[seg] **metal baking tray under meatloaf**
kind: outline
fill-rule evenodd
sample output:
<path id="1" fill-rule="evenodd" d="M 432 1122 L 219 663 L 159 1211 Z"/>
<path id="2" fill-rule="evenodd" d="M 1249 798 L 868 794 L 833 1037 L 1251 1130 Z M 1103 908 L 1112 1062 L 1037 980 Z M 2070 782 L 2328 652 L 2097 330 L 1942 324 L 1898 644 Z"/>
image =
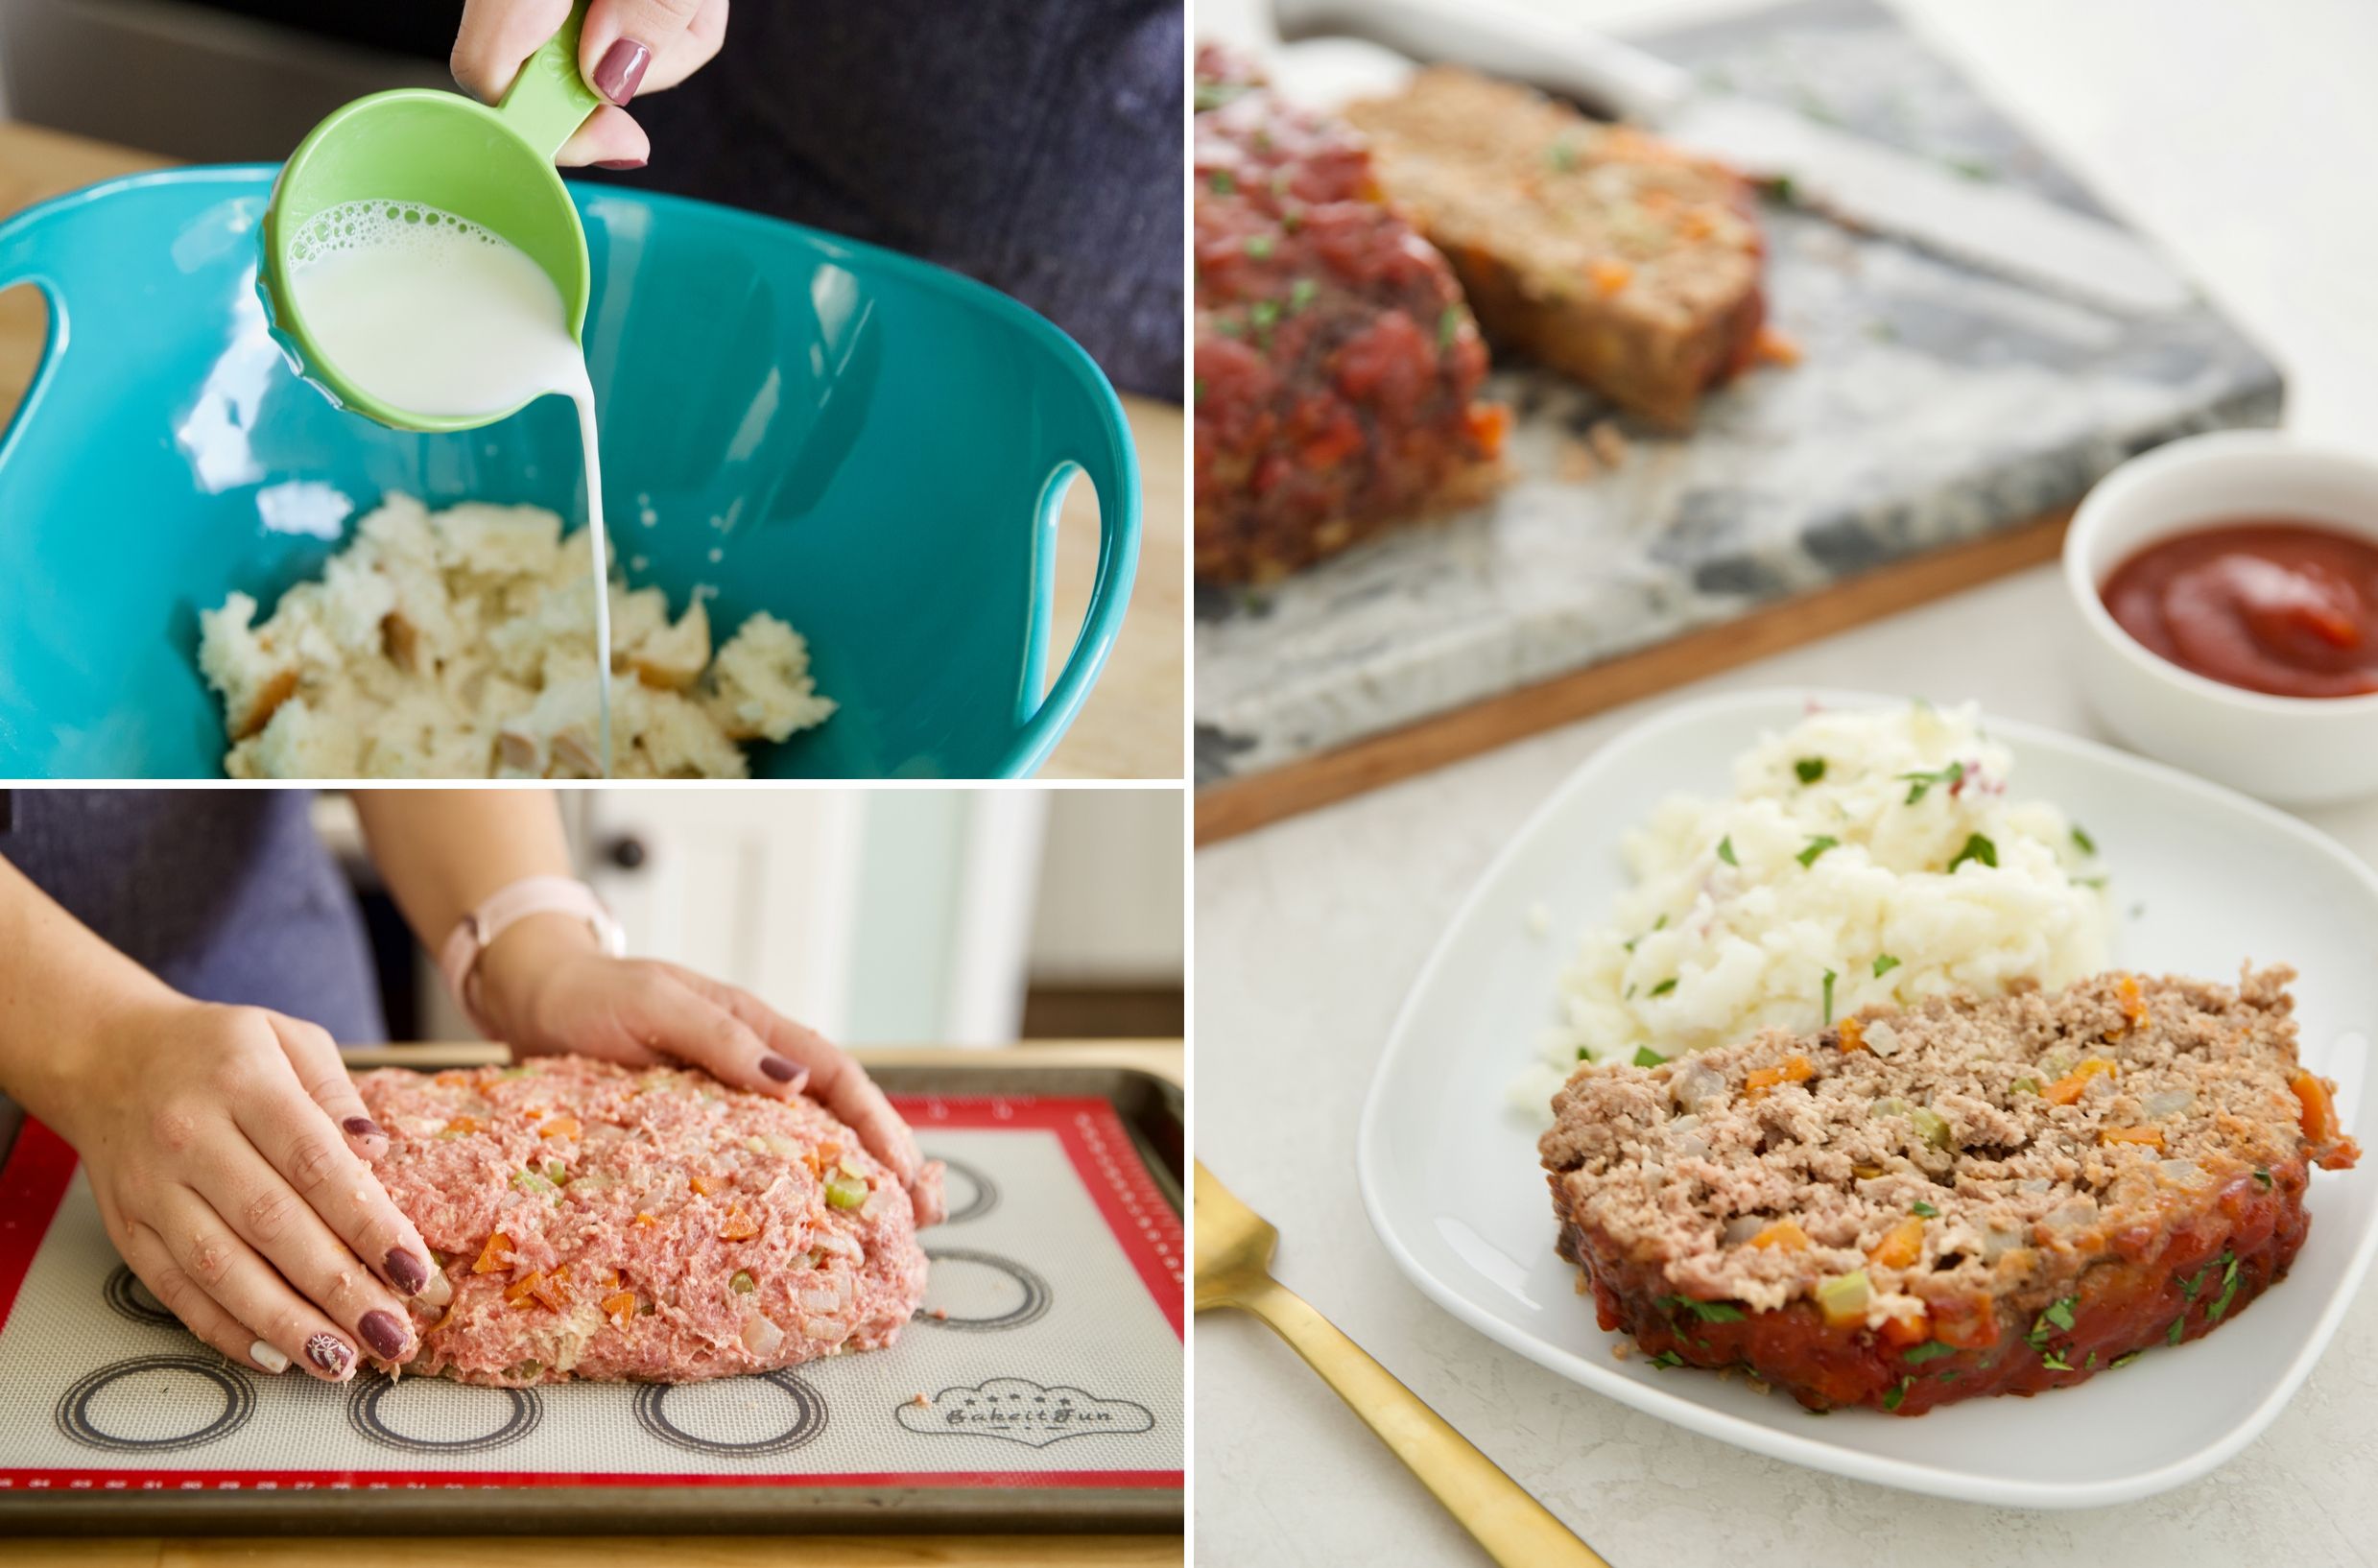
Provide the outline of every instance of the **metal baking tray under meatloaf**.
<path id="1" fill-rule="evenodd" d="M 2245 971 L 2238 987 L 2108 972 L 2050 996 L 2032 989 L 1991 1001 L 1939 1000 L 1900 1014 L 1870 1010 L 1812 1036 L 1776 1032 L 1658 1065 L 1582 1067 L 1555 1098 L 1556 1127 L 1541 1139 L 1563 1256 L 1581 1266 L 1604 1329 L 1624 1331 L 1659 1365 L 1743 1369 L 1818 1411 L 1858 1405 L 1909 1416 L 1962 1398 L 2067 1387 L 2226 1323 L 2285 1274 L 2308 1230 L 2303 1200 L 2312 1166 L 2349 1167 L 2359 1151 L 2340 1130 L 2331 1084 L 2298 1065 L 2287 968 Z"/>

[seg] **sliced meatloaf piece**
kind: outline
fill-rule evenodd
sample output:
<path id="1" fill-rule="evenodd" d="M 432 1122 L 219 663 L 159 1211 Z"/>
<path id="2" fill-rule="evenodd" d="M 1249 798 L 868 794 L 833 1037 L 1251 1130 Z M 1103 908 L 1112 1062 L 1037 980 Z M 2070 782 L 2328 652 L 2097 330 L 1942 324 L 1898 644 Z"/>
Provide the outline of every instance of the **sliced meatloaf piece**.
<path id="1" fill-rule="evenodd" d="M 357 1087 L 392 1144 L 374 1171 L 439 1256 L 456 1294 L 445 1312 L 416 1306 L 420 1347 L 406 1368 L 471 1383 L 516 1386 L 579 1379 L 678 1382 L 782 1367 L 829 1354 L 891 1345 L 920 1304 L 927 1275 L 909 1194 L 839 1120 L 806 1097 L 781 1102 L 675 1068 L 634 1071 L 581 1057 L 542 1057 L 521 1066 L 423 1074 L 391 1069 L 360 1075 Z"/>
<path id="2" fill-rule="evenodd" d="M 1529 88 L 1448 66 L 1424 70 L 1393 97 L 1354 105 L 1348 115 L 1371 139 L 1387 195 L 1449 257 L 1488 337 L 1592 386 L 1624 406 L 1666 426 L 1685 426 L 1703 393 L 1748 365 L 1758 347 L 1763 321 L 1763 244 L 1748 184 L 1733 172 L 1630 128 L 1596 123 Z"/>
<path id="3" fill-rule="evenodd" d="M 1860 1404 L 1911 1416 L 1958 1398 L 2071 1386 L 2156 1346 L 2209 1333 L 2285 1273 L 2308 1228 L 2303 1200 L 2311 1166 L 2349 1167 L 2359 1152 L 2340 1128 L 2328 1082 L 2298 1066 L 2286 968 L 2246 972 L 2237 990 L 2199 981 L 2100 974 L 2058 993 L 1934 1002 L 1901 1014 L 1870 1010 L 1811 1036 L 1776 1032 L 1658 1065 L 1581 1067 L 1554 1100 L 1558 1125 L 1541 1141 L 1563 1254 L 1582 1268 L 1604 1328 L 1626 1331 L 1662 1365 L 1740 1366 L 1817 1410 Z"/>
<path id="4" fill-rule="evenodd" d="M 1342 121 L 1304 112 L 1279 100 L 1243 59 L 1209 45 L 1199 53 L 1195 128 L 1195 575 L 1222 583 L 1272 581 L 1390 523 L 1451 510 L 1482 500 L 1495 486 L 1508 412 L 1476 396 L 1488 366 L 1484 344 L 1445 260 L 1381 202 L 1366 143 Z"/>

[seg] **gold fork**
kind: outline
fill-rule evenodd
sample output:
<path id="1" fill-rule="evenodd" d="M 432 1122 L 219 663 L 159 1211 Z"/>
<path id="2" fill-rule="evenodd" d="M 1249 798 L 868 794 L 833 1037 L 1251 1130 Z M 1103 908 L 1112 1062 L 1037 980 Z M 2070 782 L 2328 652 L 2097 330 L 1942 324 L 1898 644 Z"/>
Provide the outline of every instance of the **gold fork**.
<path id="1" fill-rule="evenodd" d="M 1233 1307 L 1255 1316 L 1281 1336 L 1353 1410 L 1503 1568 L 1609 1568 L 1605 1561 L 1376 1361 L 1269 1272 L 1279 1233 L 1228 1191 L 1199 1161 L 1194 1170 L 1195 1310 Z"/>

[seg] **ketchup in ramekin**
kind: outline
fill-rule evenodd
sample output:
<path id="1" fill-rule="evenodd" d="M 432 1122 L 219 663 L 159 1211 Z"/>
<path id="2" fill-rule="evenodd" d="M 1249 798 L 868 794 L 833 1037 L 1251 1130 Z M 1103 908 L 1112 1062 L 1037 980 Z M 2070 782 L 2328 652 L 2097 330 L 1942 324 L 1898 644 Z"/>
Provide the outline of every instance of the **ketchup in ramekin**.
<path id="1" fill-rule="evenodd" d="M 2286 698 L 2341 698 L 2378 693 L 2378 540 L 2296 519 L 2238 519 L 2162 538 L 2127 558 L 2105 581 L 2100 594 L 2113 619 L 2145 648 L 2184 670 L 2235 687 Z"/>

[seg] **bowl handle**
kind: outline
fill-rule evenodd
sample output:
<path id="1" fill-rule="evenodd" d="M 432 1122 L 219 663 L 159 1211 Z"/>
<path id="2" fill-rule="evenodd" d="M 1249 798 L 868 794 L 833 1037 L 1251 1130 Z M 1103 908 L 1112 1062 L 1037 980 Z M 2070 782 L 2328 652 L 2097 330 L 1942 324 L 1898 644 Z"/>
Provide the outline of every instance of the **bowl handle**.
<path id="1" fill-rule="evenodd" d="M 1005 776 L 1028 776 L 1038 768 L 1079 708 L 1102 670 L 1123 619 L 1136 574 L 1140 525 L 1140 492 L 1136 455 L 1121 406 L 1101 377 L 1095 400 L 1083 399 L 1079 427 L 1058 435 L 1058 451 L 1037 501 L 1035 527 L 1038 537 L 1025 679 L 1019 705 L 1020 729 L 1009 754 Z M 1063 498 L 1077 474 L 1092 485 L 1099 504 L 1100 546 L 1092 588 L 1082 625 L 1058 678 L 1040 695 L 1053 616 L 1055 543 Z"/>
<path id="2" fill-rule="evenodd" d="M 55 262 L 59 220 L 70 216 L 78 202 L 73 195 L 36 204 L 0 223 L 0 293 L 28 282 L 42 293 L 49 316 L 42 347 L 20 401 L 0 424 L 0 453 L 5 453 L 40 398 L 67 341 L 68 314 Z"/>

